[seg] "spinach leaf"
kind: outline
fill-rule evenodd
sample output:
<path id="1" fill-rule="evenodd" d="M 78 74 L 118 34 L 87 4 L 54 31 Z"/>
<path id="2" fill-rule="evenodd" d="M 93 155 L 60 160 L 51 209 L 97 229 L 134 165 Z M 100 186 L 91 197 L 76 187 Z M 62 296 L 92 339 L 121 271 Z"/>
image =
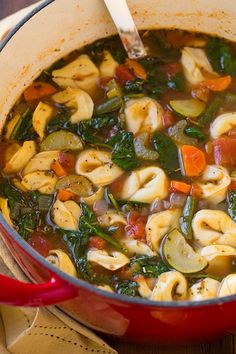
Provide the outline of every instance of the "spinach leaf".
<path id="1" fill-rule="evenodd" d="M 36 212 L 32 210 L 29 213 L 22 215 L 21 216 L 16 222 L 18 229 L 19 234 L 25 239 L 27 240 L 29 233 L 30 233 L 35 230 L 38 224 L 38 216 Z"/>
<path id="2" fill-rule="evenodd" d="M 162 167 L 165 171 L 167 174 L 171 174 L 176 171 L 180 168 L 179 164 L 178 153 L 178 149 L 177 147 L 171 138 L 162 132 L 156 132 L 153 137 L 153 143 L 154 147 L 159 154 L 159 160 Z"/>
<path id="3" fill-rule="evenodd" d="M 127 54 L 124 48 L 121 44 L 120 40 L 118 36 L 114 36 L 116 37 L 99 40 L 85 47 L 83 52 L 86 52 L 95 63 L 99 64 L 103 59 L 105 50 L 109 51 L 115 60 L 120 64 L 124 62 L 127 57 Z"/>
<path id="4" fill-rule="evenodd" d="M 109 283 L 109 278 L 106 276 L 102 274 L 98 274 L 92 266 L 90 262 L 89 264 L 87 257 L 85 255 L 77 259 L 75 263 L 80 277 L 81 278 L 88 282 L 100 285 L 107 284 Z"/>
<path id="5" fill-rule="evenodd" d="M 135 153 L 134 144 L 134 140 L 133 133 L 129 132 L 123 130 L 123 131 L 119 132 L 117 136 L 119 139 L 115 144 L 115 145 L 112 152 L 112 160 L 116 165 L 125 170 L 132 170 L 140 166 L 140 161 L 138 161 Z"/>
<path id="6" fill-rule="evenodd" d="M 211 122 L 216 116 L 223 102 L 223 99 L 220 97 L 216 97 L 207 107 L 205 111 L 201 117 L 198 120 L 199 125 L 204 126 L 210 124 Z"/>
<path id="7" fill-rule="evenodd" d="M 21 236 L 26 240 L 30 232 L 36 228 L 39 222 L 39 213 L 37 209 L 37 204 L 34 203 L 33 199 L 30 198 L 30 194 L 28 194 L 28 198 L 14 188 L 10 184 L 7 180 L 0 181 L 0 196 L 8 199 L 9 206 L 10 212 L 10 216 L 14 221 L 15 225 L 18 227 L 18 231 Z M 25 209 L 29 209 L 28 213 L 24 213 Z"/>
<path id="8" fill-rule="evenodd" d="M 159 257 L 155 256 L 148 256 L 145 255 L 141 256 L 136 256 L 131 259 L 130 264 L 130 269 L 133 276 L 138 275 L 142 275 L 147 278 L 156 278 L 161 274 L 168 271 L 169 270 L 167 266 L 163 263 Z"/>
<path id="9" fill-rule="evenodd" d="M 46 128 L 46 130 L 49 134 L 50 133 L 63 129 L 67 130 L 73 133 L 76 133 L 77 131 L 77 126 L 76 124 L 72 124 L 70 120 L 71 116 L 71 111 L 63 107 L 59 109 L 55 117 L 51 119 Z"/>
<path id="10" fill-rule="evenodd" d="M 86 234 L 79 231 L 68 230 L 60 229 L 56 229 L 56 232 L 63 237 L 63 239 L 67 244 L 73 256 L 74 261 L 78 260 L 80 257 L 84 256 L 85 253 L 89 242 L 89 235 Z"/>
<path id="11" fill-rule="evenodd" d="M 224 40 L 217 38 L 211 38 L 207 43 L 206 48 L 206 52 L 209 60 L 214 70 L 218 72 L 235 76 L 236 74 L 236 59 L 233 54 L 230 47 Z"/>
<path id="12" fill-rule="evenodd" d="M 54 83 L 55 84 L 52 79 L 52 72 L 53 70 L 57 70 L 61 68 L 66 65 L 65 59 L 62 58 L 57 61 L 51 66 L 48 69 L 44 70 L 38 78 L 37 81 L 42 81 L 50 83 Z"/>
<path id="13" fill-rule="evenodd" d="M 188 196 L 185 203 L 180 220 L 180 228 L 184 236 L 188 239 L 192 239 L 192 233 L 193 235 L 192 226 L 192 221 L 194 213 L 195 213 L 197 201 L 196 200 L 193 196 Z"/>
<path id="14" fill-rule="evenodd" d="M 82 234 L 86 236 L 96 235 L 103 239 L 117 249 L 122 252 L 126 251 L 125 250 L 115 238 L 113 238 L 111 234 L 103 229 L 98 223 L 98 222 L 94 214 L 88 206 L 84 203 L 80 203 L 80 205 L 82 213 L 79 220 L 79 229 Z"/>
<path id="15" fill-rule="evenodd" d="M 85 142 L 96 145 L 105 146 L 106 146 L 106 143 L 104 143 L 105 137 L 103 137 L 104 133 L 104 131 L 115 126 L 117 122 L 117 118 L 116 117 L 113 113 L 108 113 L 110 114 L 105 114 L 98 116 L 95 117 L 90 120 L 85 120 L 80 122 L 78 126 L 78 133 L 82 138 Z"/>
<path id="16" fill-rule="evenodd" d="M 100 115 L 113 112 L 118 110 L 122 107 L 123 101 L 121 97 L 120 96 L 116 96 L 114 97 L 105 99 L 104 101 L 98 104 L 94 107 L 94 114 L 96 115 Z"/>
<path id="17" fill-rule="evenodd" d="M 194 138 L 201 142 L 206 140 L 206 136 L 202 130 L 195 126 L 191 126 L 184 129 L 186 130 L 184 131 L 186 135 L 192 137 L 190 138 Z"/>
<path id="18" fill-rule="evenodd" d="M 13 131 L 12 135 L 12 139 L 18 141 L 34 140 L 36 137 L 37 136 L 34 130 L 33 131 L 32 118 L 32 111 L 30 107 L 26 109 L 26 110 L 21 116 Z"/>
<path id="19" fill-rule="evenodd" d="M 138 296 L 138 290 L 139 286 L 137 282 L 130 280 L 119 280 L 115 282 L 115 291 L 119 294 L 125 295 L 133 297 Z"/>
<path id="20" fill-rule="evenodd" d="M 232 219 L 236 222 L 236 191 L 233 190 L 229 192 L 228 197 L 228 213 Z"/>

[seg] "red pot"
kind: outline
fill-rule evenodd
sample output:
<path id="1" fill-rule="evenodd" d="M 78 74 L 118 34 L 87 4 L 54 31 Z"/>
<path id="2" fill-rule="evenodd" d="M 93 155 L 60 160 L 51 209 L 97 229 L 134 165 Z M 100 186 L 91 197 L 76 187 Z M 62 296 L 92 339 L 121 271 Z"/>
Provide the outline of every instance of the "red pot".
<path id="1" fill-rule="evenodd" d="M 1 236 L 19 265 L 25 273 L 35 284 L 26 284 L 0 275 L 0 303 L 23 306 L 45 306 L 56 304 L 64 311 L 92 329 L 137 342 L 165 344 L 183 343 L 208 340 L 236 327 L 236 296 L 197 302 L 154 302 L 141 299 L 128 298 L 102 291 L 81 280 L 70 277 L 50 264 L 27 244 L 6 222 L 0 214 L 0 228 Z M 6 39 L 0 48 L 0 65 L 1 79 L 0 102 L 0 129 L 9 110 L 26 85 L 30 83 L 43 69 L 65 54 L 82 45 L 115 32 L 102 1 L 92 0 L 48 0 L 20 23 L 17 27 Z M 174 5 L 172 0 L 130 0 L 129 4 L 139 28 L 162 27 L 176 27 L 189 30 L 199 30 L 231 39 L 235 39 L 236 29 L 236 5 L 234 0 L 226 0 L 221 4 L 216 0 L 212 0 L 207 3 L 203 0 L 175 0 Z"/>

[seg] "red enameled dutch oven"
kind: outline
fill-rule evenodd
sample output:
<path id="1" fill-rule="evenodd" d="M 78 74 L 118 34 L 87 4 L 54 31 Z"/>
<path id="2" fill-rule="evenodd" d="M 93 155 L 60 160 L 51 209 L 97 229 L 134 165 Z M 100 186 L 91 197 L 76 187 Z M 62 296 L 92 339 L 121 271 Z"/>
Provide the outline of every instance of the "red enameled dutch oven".
<path id="1" fill-rule="evenodd" d="M 0 214 L 0 233 L 13 256 L 22 269 L 34 284 L 26 284 L 0 275 L 0 303 L 24 306 L 46 306 L 56 304 L 69 315 L 91 328 L 107 334 L 117 336 L 131 341 L 162 344 L 182 343 L 208 340 L 236 327 L 236 296 L 222 298 L 199 302 L 153 302 L 142 299 L 128 298 L 102 291 L 83 281 L 70 277 L 51 265 L 28 245 L 7 223 Z M 47 0 L 20 23 L 8 36 L 0 47 L 0 67 L 1 79 L 0 102 L 0 130 L 11 107 L 27 85 L 44 69 L 62 56 L 87 43 L 115 33 L 115 29 L 105 8 L 102 0 Z M 139 29 L 156 28 L 178 28 L 218 35 L 232 40 L 236 40 L 236 0 L 226 0 L 222 2 L 215 0 L 208 1 L 200 0 L 133 0 L 128 2 L 136 23 Z"/>

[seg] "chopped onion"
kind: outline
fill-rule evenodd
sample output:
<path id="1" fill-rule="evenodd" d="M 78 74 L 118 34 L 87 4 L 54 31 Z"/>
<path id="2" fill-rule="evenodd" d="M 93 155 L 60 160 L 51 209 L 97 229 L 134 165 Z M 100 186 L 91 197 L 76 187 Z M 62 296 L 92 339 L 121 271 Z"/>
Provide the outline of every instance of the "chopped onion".
<path id="1" fill-rule="evenodd" d="M 106 213 L 108 209 L 108 205 L 106 201 L 104 199 L 100 199 L 102 200 L 95 201 L 93 205 L 93 209 L 94 213 L 98 216 L 100 216 Z"/>
<path id="2" fill-rule="evenodd" d="M 170 206 L 170 207 L 174 207 L 181 208 L 184 206 L 186 199 L 186 195 L 185 195 L 181 193 L 171 193 L 169 198 Z"/>

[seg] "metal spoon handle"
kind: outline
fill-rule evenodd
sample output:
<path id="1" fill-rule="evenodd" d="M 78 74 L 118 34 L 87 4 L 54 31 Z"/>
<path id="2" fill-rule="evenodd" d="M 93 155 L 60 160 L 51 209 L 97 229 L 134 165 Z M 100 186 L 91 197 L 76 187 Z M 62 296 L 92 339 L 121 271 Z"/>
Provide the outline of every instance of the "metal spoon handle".
<path id="1" fill-rule="evenodd" d="M 146 56 L 146 51 L 143 44 L 133 20 L 127 4 L 125 0 L 104 0 L 107 8 L 116 26 L 122 42 L 128 54 L 129 58 L 134 59 L 140 58 Z"/>

